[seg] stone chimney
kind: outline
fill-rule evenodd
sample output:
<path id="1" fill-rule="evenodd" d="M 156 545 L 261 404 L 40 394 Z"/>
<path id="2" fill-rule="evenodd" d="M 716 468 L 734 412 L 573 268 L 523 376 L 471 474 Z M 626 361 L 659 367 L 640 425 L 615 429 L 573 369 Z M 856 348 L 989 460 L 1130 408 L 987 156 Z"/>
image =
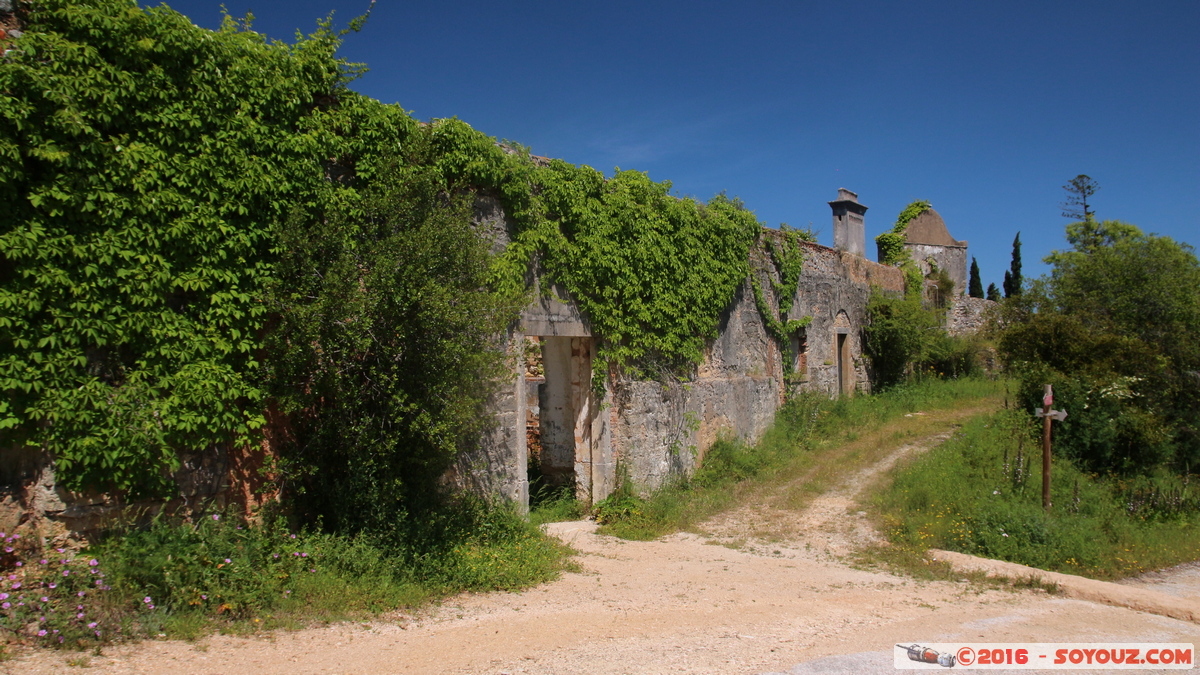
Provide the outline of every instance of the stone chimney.
<path id="1" fill-rule="evenodd" d="M 835 248 L 846 251 L 859 256 L 865 256 L 865 213 L 868 207 L 858 203 L 856 193 L 844 188 L 839 188 L 837 200 L 828 202 L 832 210 Z"/>

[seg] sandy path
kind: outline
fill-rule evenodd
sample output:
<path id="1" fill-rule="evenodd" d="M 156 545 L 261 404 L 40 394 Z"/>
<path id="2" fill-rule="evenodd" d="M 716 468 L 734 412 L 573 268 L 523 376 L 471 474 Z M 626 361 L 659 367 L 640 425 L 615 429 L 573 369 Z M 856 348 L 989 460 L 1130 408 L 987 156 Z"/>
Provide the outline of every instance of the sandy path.
<path id="1" fill-rule="evenodd" d="M 592 522 L 558 523 L 548 529 L 578 549 L 581 571 L 523 593 L 460 596 L 420 616 L 270 634 L 260 638 L 210 637 L 197 644 L 161 641 L 108 649 L 103 657 L 91 657 L 87 673 L 620 673 L 892 672 L 889 653 L 893 644 L 971 639 L 991 642 L 1112 641 L 1200 642 L 1200 626 L 1159 616 L 1036 592 L 989 589 L 965 582 L 919 582 L 886 573 L 852 568 L 839 556 L 874 535 L 854 502 L 859 491 L 904 455 L 920 451 L 946 437 L 942 434 L 888 450 L 797 512 L 785 510 L 789 485 L 705 525 L 706 535 L 682 533 L 651 542 L 629 542 L 595 534 Z M 74 654 L 41 653 L 0 665 L 0 670 L 15 673 L 59 673 Z M 766 522 L 766 535 L 754 529 Z M 735 540 L 739 548 L 720 545 Z"/>

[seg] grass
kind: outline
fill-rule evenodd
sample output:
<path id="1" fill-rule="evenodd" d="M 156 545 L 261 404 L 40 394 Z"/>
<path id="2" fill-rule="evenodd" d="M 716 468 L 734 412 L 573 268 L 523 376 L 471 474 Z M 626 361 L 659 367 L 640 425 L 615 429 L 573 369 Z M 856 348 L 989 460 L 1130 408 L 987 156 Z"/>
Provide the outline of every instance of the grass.
<path id="1" fill-rule="evenodd" d="M 431 544 L 388 543 L 365 536 L 351 536 L 290 529 L 280 518 L 253 525 L 217 514 L 189 523 L 159 519 L 146 526 L 116 531 L 82 551 L 55 550 L 39 552 L 16 535 L 0 534 L 10 550 L 0 556 L 0 655 L 5 643 L 86 649 L 121 640 L 154 637 L 194 640 L 212 632 L 247 634 L 279 628 L 298 628 L 318 622 L 372 619 L 415 608 L 463 590 L 516 590 L 553 579 L 566 567 L 569 550 L 508 509 L 465 500 L 455 505 L 454 526 L 422 537 Z"/>
<path id="2" fill-rule="evenodd" d="M 1200 558 L 1200 509 L 1195 509 L 1197 499 L 1186 480 L 1170 476 L 1120 480 L 1083 473 L 1066 460 L 1055 457 L 1051 475 L 1051 514 L 1042 510 L 1040 444 L 1033 421 L 1022 411 L 1004 411 L 972 420 L 949 441 L 897 470 L 893 483 L 873 497 L 880 530 L 887 532 L 895 550 L 887 554 L 897 565 L 913 571 L 926 565 L 916 561 L 927 548 L 940 548 L 1100 579 L 1120 578 Z"/>
<path id="3" fill-rule="evenodd" d="M 706 453 L 698 470 L 690 479 L 682 479 L 645 497 L 628 481 L 622 481 L 617 491 L 594 508 L 603 532 L 628 539 L 649 540 L 670 532 L 690 529 L 699 522 L 746 499 L 749 493 L 766 485 L 797 483 L 800 487 L 787 498 L 789 508 L 799 508 L 836 477 L 874 457 L 881 446 L 899 438 L 922 434 L 935 424 L 921 416 L 905 419 L 904 415 L 921 411 L 961 409 L 984 404 L 998 406 L 1003 384 L 996 381 L 973 379 L 931 380 L 894 388 L 881 394 L 830 400 L 814 393 L 793 398 L 778 413 L 775 422 L 758 443 L 747 444 L 728 438 L 718 440 Z M 902 421 L 896 430 L 881 430 L 886 424 Z"/>

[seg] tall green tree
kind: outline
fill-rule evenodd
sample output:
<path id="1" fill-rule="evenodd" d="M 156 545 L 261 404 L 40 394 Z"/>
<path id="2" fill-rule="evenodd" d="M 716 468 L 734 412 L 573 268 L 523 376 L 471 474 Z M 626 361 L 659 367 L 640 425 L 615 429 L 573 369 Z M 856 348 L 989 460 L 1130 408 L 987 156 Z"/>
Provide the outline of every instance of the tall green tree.
<path id="1" fill-rule="evenodd" d="M 970 297 L 980 298 L 984 298 L 984 292 L 976 259 L 973 256 L 969 274 L 968 291 Z"/>
<path id="2" fill-rule="evenodd" d="M 1022 395 L 1032 407 L 1040 397 L 1041 385 L 1047 382 L 1055 384 L 1056 399 L 1071 415 L 1061 426 L 1056 446 L 1091 471 L 1147 474 L 1165 466 L 1188 472 L 1200 459 L 1200 393 L 1196 373 L 1200 371 L 1200 264 L 1192 247 L 1118 221 L 1083 221 L 1068 226 L 1069 250 L 1053 252 L 1045 261 L 1053 267 L 1049 276 L 1033 284 L 1030 294 L 1006 305 L 1008 327 L 1001 340 L 1001 348 L 1015 369 L 1023 374 Z"/>
<path id="3" fill-rule="evenodd" d="M 1080 174 L 1069 181 L 1063 188 L 1067 193 L 1067 199 L 1061 204 L 1063 216 L 1078 221 L 1094 221 L 1094 213 L 1088 200 L 1100 189 L 1098 183 L 1087 174 Z"/>
<path id="4" fill-rule="evenodd" d="M 986 292 L 986 298 L 991 301 L 998 302 L 1002 299 L 1001 293 L 994 283 L 989 283 Z"/>
<path id="5" fill-rule="evenodd" d="M 1018 232 L 1014 238 L 1010 268 L 1005 274 L 1003 284 L 1005 297 L 1009 298 L 1020 294 L 1022 290 L 1023 280 L 1022 271 L 1021 250 L 1020 233 Z"/>

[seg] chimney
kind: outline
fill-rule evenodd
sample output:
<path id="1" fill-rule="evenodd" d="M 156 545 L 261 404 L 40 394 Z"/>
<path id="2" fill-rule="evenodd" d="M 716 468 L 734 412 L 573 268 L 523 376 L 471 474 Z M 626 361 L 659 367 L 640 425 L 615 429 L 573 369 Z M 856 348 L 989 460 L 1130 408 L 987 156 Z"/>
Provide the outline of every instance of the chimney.
<path id="1" fill-rule="evenodd" d="M 846 251 L 852 254 L 865 257 L 865 212 L 869 208 L 858 203 L 856 193 L 844 188 L 839 188 L 837 200 L 828 202 L 832 210 L 835 248 Z"/>

